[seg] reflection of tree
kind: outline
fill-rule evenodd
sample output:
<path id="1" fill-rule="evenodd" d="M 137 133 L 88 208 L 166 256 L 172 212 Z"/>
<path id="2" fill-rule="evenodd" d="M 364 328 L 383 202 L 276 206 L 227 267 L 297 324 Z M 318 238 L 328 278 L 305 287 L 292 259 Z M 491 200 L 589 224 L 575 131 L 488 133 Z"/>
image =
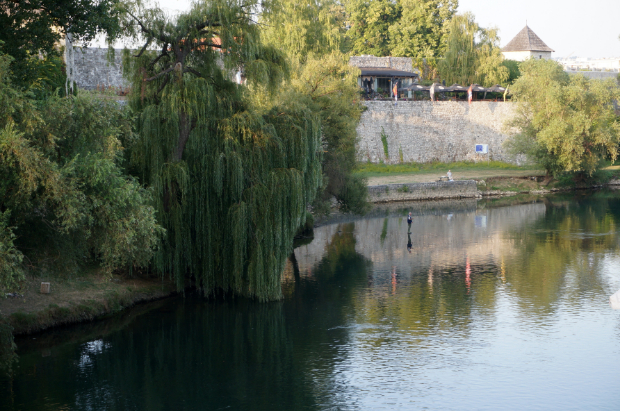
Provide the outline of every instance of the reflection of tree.
<path id="1" fill-rule="evenodd" d="M 41 358 L 40 350 L 22 356 L 18 373 L 13 383 L 16 401 L 25 400 L 34 409 L 43 409 L 51 401 L 68 408 L 89 409 L 244 409 L 261 410 L 284 409 L 323 409 L 321 405 L 334 400 L 323 398 L 335 392 L 334 358 L 340 357 L 339 345 L 349 340 L 349 330 L 343 326 L 356 291 L 366 285 L 370 262 L 355 251 L 354 224 L 346 224 L 334 235 L 322 260 L 315 266 L 311 277 L 300 277 L 283 302 L 263 304 L 241 299 L 210 302 L 197 297 L 180 298 L 141 315 L 140 321 L 128 322 L 121 330 L 103 326 L 101 334 L 88 333 L 90 344 L 76 343 L 54 347 L 52 357 Z M 0 398 L 6 393 L 0 387 Z"/>
<path id="2" fill-rule="evenodd" d="M 519 300 L 523 309 L 532 310 L 544 309 L 545 312 L 553 310 L 558 299 L 562 296 L 569 298 L 578 296 L 584 290 L 603 290 L 600 276 L 593 275 L 601 265 L 605 253 L 618 250 L 618 238 L 616 234 L 617 220 L 620 215 L 620 200 L 606 193 L 602 192 L 587 197 L 577 196 L 566 197 L 560 196 L 545 199 L 546 211 L 545 216 L 531 225 L 507 234 L 518 252 L 514 257 L 506 259 L 505 279 L 511 284 L 511 288 L 520 296 Z M 569 274 L 574 277 L 570 294 L 561 293 Z"/>

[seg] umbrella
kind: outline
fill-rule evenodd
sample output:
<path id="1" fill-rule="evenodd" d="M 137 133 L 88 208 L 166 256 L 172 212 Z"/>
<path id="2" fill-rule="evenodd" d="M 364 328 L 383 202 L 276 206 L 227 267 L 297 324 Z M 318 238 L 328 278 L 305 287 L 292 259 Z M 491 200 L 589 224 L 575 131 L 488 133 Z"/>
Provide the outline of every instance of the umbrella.
<path id="1" fill-rule="evenodd" d="M 430 87 L 419 85 L 421 84 L 413 84 L 409 86 L 402 89 L 404 90 L 411 91 L 427 91 L 431 88 Z"/>
<path id="2" fill-rule="evenodd" d="M 478 84 L 473 84 L 473 86 L 472 90 L 475 92 L 484 92 L 488 90 Z"/>
<path id="3" fill-rule="evenodd" d="M 438 83 L 434 83 L 435 91 L 436 92 L 440 92 L 453 91 L 448 87 L 441 85 L 443 84 Z"/>
<path id="4" fill-rule="evenodd" d="M 500 86 L 501 85 L 496 84 L 486 90 L 486 91 L 491 92 L 498 92 L 502 93 L 506 90 L 505 88 Z"/>
<path id="5" fill-rule="evenodd" d="M 454 84 L 450 86 L 451 91 L 453 91 L 458 92 L 463 91 L 463 92 L 468 90 L 468 87 L 465 87 L 460 85 L 456 83 L 454 83 Z"/>

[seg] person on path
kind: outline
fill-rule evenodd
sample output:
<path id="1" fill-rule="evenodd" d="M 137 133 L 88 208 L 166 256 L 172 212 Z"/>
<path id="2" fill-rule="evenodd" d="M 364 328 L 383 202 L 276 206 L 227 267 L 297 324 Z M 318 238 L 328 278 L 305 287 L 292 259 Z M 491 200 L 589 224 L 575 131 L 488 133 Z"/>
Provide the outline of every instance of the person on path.
<path id="1" fill-rule="evenodd" d="M 470 88 L 469 86 L 467 94 L 468 96 L 468 103 L 471 104 L 473 97 L 473 84 L 470 84 Z"/>
<path id="2" fill-rule="evenodd" d="M 453 181 L 451 170 L 448 170 L 447 175 L 449 181 Z"/>
<path id="3" fill-rule="evenodd" d="M 434 101 L 435 89 L 435 83 L 433 83 L 430 88 L 429 92 L 430 96 L 430 100 L 433 102 Z"/>

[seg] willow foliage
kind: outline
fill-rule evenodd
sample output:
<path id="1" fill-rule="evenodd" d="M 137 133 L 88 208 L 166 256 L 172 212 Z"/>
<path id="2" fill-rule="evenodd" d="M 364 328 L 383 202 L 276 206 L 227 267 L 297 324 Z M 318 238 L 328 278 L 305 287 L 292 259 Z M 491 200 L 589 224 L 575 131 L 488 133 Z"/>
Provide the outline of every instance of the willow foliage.
<path id="1" fill-rule="evenodd" d="M 490 86 L 496 84 L 505 84 L 509 77 L 509 69 L 502 64 L 503 58 L 499 48 L 499 38 L 495 29 L 484 29 L 476 23 L 473 14 L 467 13 L 454 16 L 448 25 L 449 33 L 447 37 L 447 47 L 444 57 L 439 63 L 439 73 L 448 83 L 471 84 L 480 84 L 484 86 Z"/>
<path id="2" fill-rule="evenodd" d="M 131 18 L 145 40 L 145 45 L 155 45 L 158 52 L 144 50 L 135 57 L 126 54 L 126 66 L 133 82 L 132 106 L 139 112 L 138 127 L 140 139 L 132 149 L 132 161 L 140 169 L 146 183 L 153 187 L 159 220 L 167 230 L 167 236 L 154 261 L 159 272 L 172 274 L 181 290 L 188 275 L 195 278 L 197 287 L 207 296 L 219 290 L 265 300 L 281 298 L 280 277 L 292 245 L 293 236 L 321 182 L 320 121 L 307 108 L 293 105 L 276 107 L 265 113 L 252 110 L 244 98 L 245 87 L 230 80 L 241 67 L 249 83 L 274 91 L 287 72 L 284 57 L 273 48 L 261 45 L 257 26 L 250 21 L 252 5 L 224 0 L 195 3 L 190 12 L 170 21 L 156 10 L 139 10 L 131 13 Z"/>

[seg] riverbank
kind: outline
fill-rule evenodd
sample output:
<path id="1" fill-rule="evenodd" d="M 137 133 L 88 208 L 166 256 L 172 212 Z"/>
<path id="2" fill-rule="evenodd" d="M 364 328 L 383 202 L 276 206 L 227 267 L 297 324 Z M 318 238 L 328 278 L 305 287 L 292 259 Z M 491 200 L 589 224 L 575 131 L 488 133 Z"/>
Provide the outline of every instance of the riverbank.
<path id="1" fill-rule="evenodd" d="M 536 175 L 516 177 L 508 177 L 494 176 L 487 179 L 469 180 L 437 181 L 422 183 L 399 183 L 375 185 L 368 185 L 368 201 L 375 204 L 399 201 L 404 201 L 475 198 L 502 196 L 513 196 L 519 194 L 542 195 L 565 191 L 601 188 L 605 186 L 620 186 L 620 180 L 615 173 L 609 173 L 602 178 L 592 179 L 576 183 L 572 181 L 558 180 L 549 180 L 542 176 Z"/>
<path id="2" fill-rule="evenodd" d="M 116 276 L 109 278 L 96 270 L 78 278 L 68 279 L 56 279 L 51 282 L 51 292 L 45 295 L 40 292 L 42 278 L 30 277 L 22 284 L 21 292 L 0 299 L 0 320 L 12 326 L 14 335 L 30 334 L 61 325 L 90 321 L 110 315 L 141 302 L 154 300 L 170 296 L 176 292 L 176 287 L 171 281 L 158 278 L 147 278 Z"/>

